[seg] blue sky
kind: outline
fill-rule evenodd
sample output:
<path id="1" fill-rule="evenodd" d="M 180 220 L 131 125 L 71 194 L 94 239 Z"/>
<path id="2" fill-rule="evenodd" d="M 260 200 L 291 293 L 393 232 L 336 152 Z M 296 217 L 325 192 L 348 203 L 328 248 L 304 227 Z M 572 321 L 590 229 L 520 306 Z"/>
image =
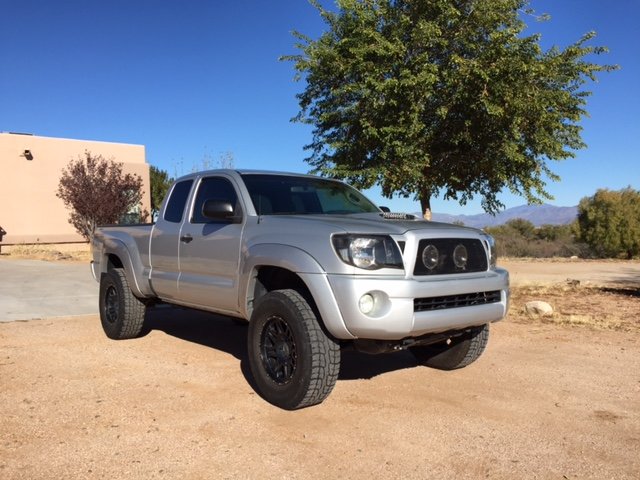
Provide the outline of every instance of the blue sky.
<path id="1" fill-rule="evenodd" d="M 278 56 L 295 53 L 292 29 L 317 38 L 325 27 L 314 9 L 304 0 L 251 1 L 85 0 L 0 0 L 0 131 L 28 132 L 44 136 L 144 144 L 148 162 L 173 174 L 189 172 L 206 158 L 214 160 L 231 151 L 236 167 L 308 172 L 303 146 L 311 141 L 310 127 L 289 121 L 299 111 L 295 95 L 304 85 L 293 81 L 293 65 L 278 61 Z M 575 159 L 550 164 L 563 180 L 547 187 L 555 198 L 550 204 L 570 206 L 601 188 L 619 189 L 629 185 L 640 189 L 638 158 L 640 143 L 639 101 L 640 65 L 637 22 L 640 17 L 639 0 L 549 0 L 533 1 L 530 6 L 553 17 L 546 24 L 530 20 L 531 30 L 543 33 L 543 46 L 567 46 L 589 30 L 599 33 L 593 44 L 609 46 L 611 52 L 597 61 L 620 64 L 620 71 L 600 75 L 598 83 L 589 86 L 593 93 L 587 106 L 591 116 L 583 121 L 583 137 L 589 148 L 578 151 Z M 472 214 L 481 212 L 479 201 L 461 207 L 455 202 L 434 201 L 435 212 Z M 367 194 L 375 201 L 401 211 L 419 212 L 419 203 L 405 199 L 383 200 L 375 188 Z M 524 199 L 507 194 L 500 197 L 508 208 L 525 203 Z"/>

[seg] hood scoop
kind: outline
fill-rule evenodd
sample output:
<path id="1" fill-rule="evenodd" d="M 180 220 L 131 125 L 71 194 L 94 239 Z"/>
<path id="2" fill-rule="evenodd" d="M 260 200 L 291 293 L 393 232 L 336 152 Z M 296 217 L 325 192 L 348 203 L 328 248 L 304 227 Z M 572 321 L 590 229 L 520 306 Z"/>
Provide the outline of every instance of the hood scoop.
<path id="1" fill-rule="evenodd" d="M 415 215 L 404 213 L 386 212 L 384 212 L 380 214 L 381 217 L 387 220 L 418 220 L 418 219 Z"/>

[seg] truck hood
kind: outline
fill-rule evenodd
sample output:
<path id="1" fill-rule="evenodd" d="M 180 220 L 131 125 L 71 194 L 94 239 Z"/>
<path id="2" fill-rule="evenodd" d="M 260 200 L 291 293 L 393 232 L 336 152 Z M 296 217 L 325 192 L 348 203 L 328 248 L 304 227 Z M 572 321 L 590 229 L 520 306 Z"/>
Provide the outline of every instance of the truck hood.
<path id="1" fill-rule="evenodd" d="M 455 232 L 478 232 L 478 230 L 451 224 L 427 221 L 420 219 L 398 219 L 384 218 L 380 213 L 364 213 L 360 214 L 327 215 L 323 214 L 319 215 L 273 215 L 261 217 L 261 221 L 275 227 L 280 224 L 287 229 L 291 228 L 294 221 L 298 228 L 318 228 L 327 227 L 336 232 L 370 234 L 389 234 L 402 235 L 409 231 L 420 230 Z"/>

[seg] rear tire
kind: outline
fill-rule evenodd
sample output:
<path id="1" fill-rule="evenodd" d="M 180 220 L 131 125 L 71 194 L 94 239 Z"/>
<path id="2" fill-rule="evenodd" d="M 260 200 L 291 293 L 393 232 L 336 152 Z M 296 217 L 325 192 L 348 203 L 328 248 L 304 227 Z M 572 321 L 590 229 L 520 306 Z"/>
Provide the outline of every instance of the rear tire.
<path id="1" fill-rule="evenodd" d="M 340 351 L 338 343 L 325 333 L 312 309 L 304 298 L 293 289 L 271 291 L 259 299 L 251 317 L 248 330 L 248 352 L 250 368 L 256 384 L 258 393 L 267 401 L 283 409 L 292 410 L 306 407 L 322 402 L 332 390 L 337 380 L 340 366 Z"/>
<path id="2" fill-rule="evenodd" d="M 489 335 L 489 325 L 487 324 L 480 327 L 474 327 L 467 332 L 460 336 L 451 338 L 446 341 L 430 345 L 418 346 L 409 349 L 419 363 L 426 366 L 442 370 L 452 370 L 465 367 L 478 359 L 483 352 L 487 344 Z"/>
<path id="3" fill-rule="evenodd" d="M 146 309 L 145 304 L 132 294 L 123 269 L 115 268 L 101 275 L 99 298 L 99 307 L 101 323 L 105 334 L 112 339 L 127 339 L 139 337 L 143 327 Z"/>

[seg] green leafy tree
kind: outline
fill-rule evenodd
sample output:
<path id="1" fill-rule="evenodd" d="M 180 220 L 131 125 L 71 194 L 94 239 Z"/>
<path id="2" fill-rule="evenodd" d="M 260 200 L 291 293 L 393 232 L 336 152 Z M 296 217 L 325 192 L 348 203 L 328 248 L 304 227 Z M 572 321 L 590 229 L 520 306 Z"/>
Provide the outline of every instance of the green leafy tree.
<path id="1" fill-rule="evenodd" d="M 294 31 L 301 54 L 282 57 L 295 63 L 296 79 L 304 79 L 306 87 L 298 96 L 300 112 L 293 120 L 313 125 L 313 141 L 306 147 L 311 153 L 307 160 L 317 173 L 345 179 L 364 189 L 379 184 L 385 197 L 396 195 L 418 199 L 425 214 L 430 211 L 431 199 L 441 195 L 464 204 L 478 194 L 486 211 L 495 212 L 503 206 L 496 196 L 504 189 L 525 197 L 530 204 L 552 198 L 545 189 L 545 179 L 558 180 L 546 162 L 574 157 L 574 150 L 584 147 L 579 122 L 586 113 L 586 82 L 595 80 L 597 72 L 612 70 L 616 66 L 601 65 L 585 60 L 607 49 L 586 45 L 596 34 L 588 33 L 567 48 L 541 49 L 539 35 L 526 36 L 523 18 L 537 18 L 524 0 L 337 0 L 338 11 L 327 11 L 315 0 L 311 0 L 329 29 L 316 40 Z"/>
<path id="2" fill-rule="evenodd" d="M 520 218 L 510 219 L 507 223 L 506 221 L 506 226 L 515 231 L 521 236 L 527 239 L 530 239 L 534 237 L 536 229 L 535 225 L 531 221 L 524 219 Z"/>
<path id="3" fill-rule="evenodd" d="M 117 163 L 86 151 L 83 157 L 73 160 L 63 169 L 56 194 L 71 211 L 69 221 L 84 238 L 89 241 L 93 238 L 97 226 L 101 224 L 112 224 L 116 222 L 130 211 L 136 209 L 140 210 L 140 205 L 144 192 L 142 191 L 143 181 L 139 175 L 133 174 L 124 174 L 122 163 Z M 136 215 L 137 220 L 144 221 L 149 213 L 144 211 Z"/>
<path id="4" fill-rule="evenodd" d="M 159 212 L 162 202 L 174 180 L 173 178 L 169 177 L 167 172 L 151 165 L 149 170 L 150 178 L 151 202 L 151 211 L 154 216 Z"/>
<path id="5" fill-rule="evenodd" d="M 572 228 L 572 224 L 558 225 L 551 225 L 547 224 L 539 227 L 535 230 L 535 237 L 541 240 L 552 241 L 562 240 L 567 241 L 571 241 L 573 237 Z"/>
<path id="6" fill-rule="evenodd" d="M 578 221 L 576 227 L 578 238 L 588 244 L 597 255 L 605 257 L 617 257 L 624 254 L 629 260 L 640 253 L 640 192 L 629 187 L 618 191 L 603 189 L 598 190 L 593 196 L 583 198 L 580 202 L 578 208 Z"/>

